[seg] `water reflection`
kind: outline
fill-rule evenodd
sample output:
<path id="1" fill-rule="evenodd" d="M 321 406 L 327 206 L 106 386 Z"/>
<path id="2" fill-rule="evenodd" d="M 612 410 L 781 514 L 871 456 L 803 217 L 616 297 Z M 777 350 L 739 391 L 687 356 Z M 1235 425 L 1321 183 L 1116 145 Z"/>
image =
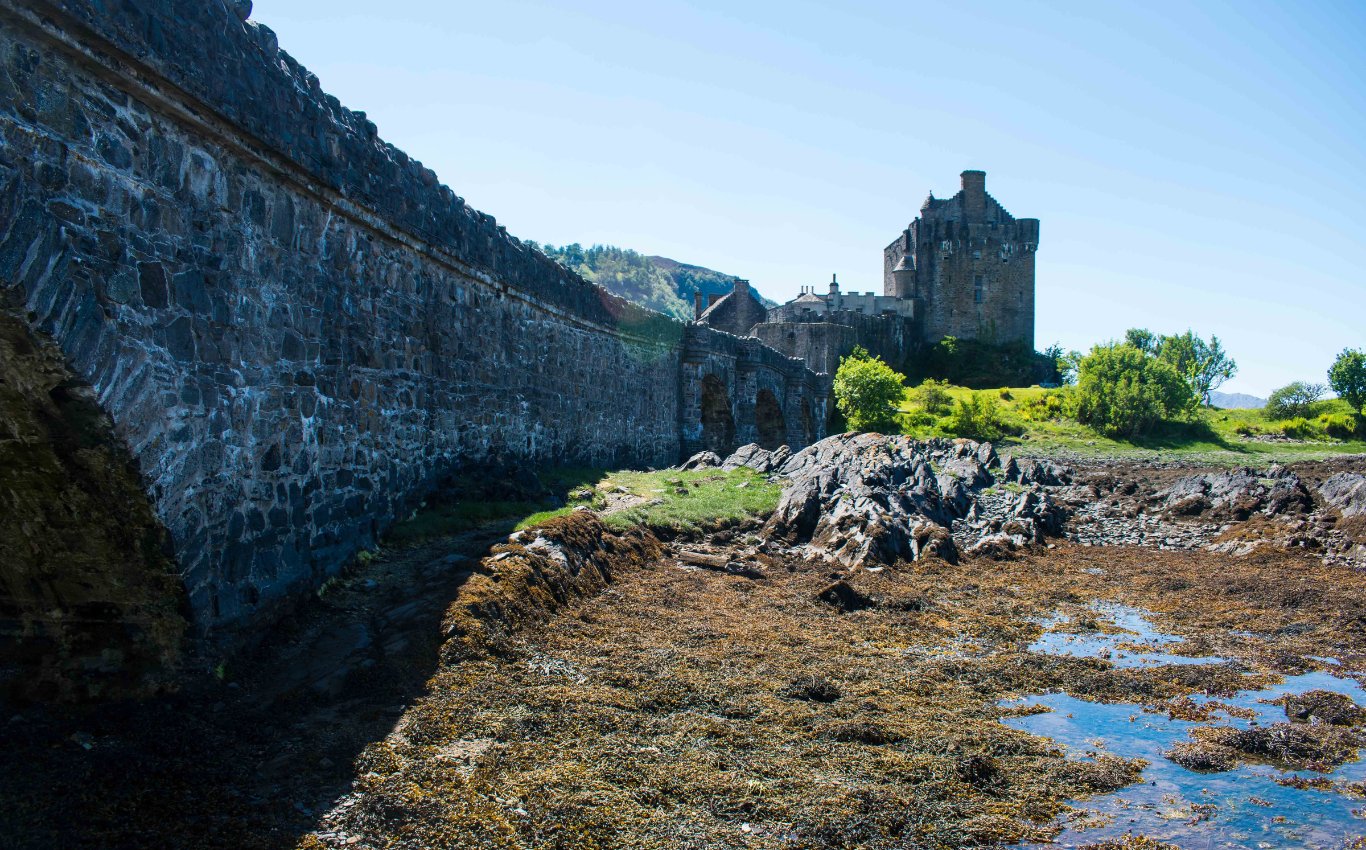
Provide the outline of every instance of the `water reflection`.
<path id="1" fill-rule="evenodd" d="M 1366 799 L 1344 792 L 1344 783 L 1366 783 L 1366 762 L 1352 761 L 1328 773 L 1284 770 L 1265 765 L 1243 765 L 1222 773 L 1200 773 L 1181 767 L 1161 755 L 1174 744 L 1188 739 L 1189 730 L 1202 724 L 1148 712 L 1133 704 L 1097 704 L 1058 693 L 1028 697 L 1009 705 L 1045 706 L 1050 712 L 1002 720 L 1011 727 L 1056 740 L 1074 757 L 1087 758 L 1101 752 L 1149 761 L 1140 783 L 1079 805 L 1083 812 L 1071 821 L 1054 846 L 1075 847 L 1121 837 L 1127 832 L 1176 843 L 1185 848 L 1342 848 L 1350 839 L 1366 834 Z M 1141 610 L 1106 605 L 1097 612 L 1125 631 L 1119 634 L 1050 632 L 1029 648 L 1037 652 L 1108 659 L 1117 666 L 1150 666 L 1164 664 L 1219 663 L 1219 658 L 1194 659 L 1162 652 L 1160 648 L 1181 640 L 1156 630 Z M 1193 701 L 1224 703 L 1241 717 L 1216 709 L 1211 723 L 1243 728 L 1256 723 L 1266 725 L 1287 720 L 1278 698 L 1317 689 L 1344 694 L 1366 706 L 1366 691 L 1358 683 L 1319 671 L 1286 678 L 1281 684 L 1215 700 L 1192 694 Z M 1332 780 L 1338 789 L 1294 788 L 1276 782 L 1294 777 Z"/>

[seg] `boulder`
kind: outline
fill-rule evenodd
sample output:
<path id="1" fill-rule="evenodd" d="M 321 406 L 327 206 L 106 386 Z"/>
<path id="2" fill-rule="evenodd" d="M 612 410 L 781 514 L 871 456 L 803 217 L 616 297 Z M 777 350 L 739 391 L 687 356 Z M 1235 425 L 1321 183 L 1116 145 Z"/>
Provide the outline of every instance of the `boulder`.
<path id="1" fill-rule="evenodd" d="M 714 468 L 720 467 L 722 460 L 716 453 L 709 451 L 703 451 L 693 455 L 678 468 L 684 470 L 690 470 Z"/>
<path id="2" fill-rule="evenodd" d="M 739 448 L 720 464 L 722 469 L 733 470 L 742 467 L 747 467 L 765 474 L 769 473 L 782 466 L 792 454 L 790 447 L 784 445 L 772 451 L 764 449 L 756 443 L 751 443 Z"/>
<path id="3" fill-rule="evenodd" d="M 1345 472 L 1336 474 L 1325 480 L 1318 488 L 1319 495 L 1327 505 L 1340 511 L 1344 518 L 1366 513 L 1366 475 Z"/>

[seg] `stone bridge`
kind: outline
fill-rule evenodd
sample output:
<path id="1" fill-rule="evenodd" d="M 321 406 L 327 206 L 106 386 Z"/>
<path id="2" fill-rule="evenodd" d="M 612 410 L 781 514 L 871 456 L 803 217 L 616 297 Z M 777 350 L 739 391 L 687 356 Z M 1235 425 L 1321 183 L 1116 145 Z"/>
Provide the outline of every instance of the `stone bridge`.
<path id="1" fill-rule="evenodd" d="M 784 445 L 802 447 L 824 436 L 828 412 L 828 376 L 811 372 L 801 359 L 788 357 L 752 337 L 739 337 L 700 325 L 689 325 L 684 332 L 681 357 L 682 448 L 685 455 L 708 449 L 724 457 L 739 446 L 754 442 L 769 450 Z"/>
<path id="2" fill-rule="evenodd" d="M 693 328 L 625 302 L 559 267 L 440 184 L 434 173 L 378 137 L 374 124 L 329 96 L 250 14 L 248 0 L 0 0 L 0 689 L 71 698 L 146 689 L 186 646 L 234 645 L 336 572 L 461 466 L 496 459 L 528 464 L 669 465 L 702 445 L 722 450 L 748 440 L 801 446 L 822 434 L 825 380 L 755 341 Z"/>

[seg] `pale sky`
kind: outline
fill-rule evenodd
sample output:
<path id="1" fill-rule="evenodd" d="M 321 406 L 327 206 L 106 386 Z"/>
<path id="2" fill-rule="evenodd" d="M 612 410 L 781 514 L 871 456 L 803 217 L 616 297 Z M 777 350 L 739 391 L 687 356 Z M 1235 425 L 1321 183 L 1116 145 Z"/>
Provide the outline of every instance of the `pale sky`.
<path id="1" fill-rule="evenodd" d="M 522 238 L 554 243 L 612 244 L 748 277 L 764 295 L 782 301 L 837 272 L 846 291 L 881 290 L 881 251 L 914 217 L 927 192 L 951 196 L 963 169 L 986 170 L 988 191 L 1016 216 L 1039 218 L 1037 345 L 1085 349 L 1135 326 L 1218 335 L 1242 369 L 1223 389 L 1260 394 L 1296 379 L 1319 381 L 1339 349 L 1366 345 L 1366 3 L 1266 3 L 808 2 L 440 2 L 432 0 L 256 0 L 253 18 L 276 30 L 282 47 L 320 77 L 324 89 L 374 120 L 384 138 L 434 169 L 448 186 Z"/>

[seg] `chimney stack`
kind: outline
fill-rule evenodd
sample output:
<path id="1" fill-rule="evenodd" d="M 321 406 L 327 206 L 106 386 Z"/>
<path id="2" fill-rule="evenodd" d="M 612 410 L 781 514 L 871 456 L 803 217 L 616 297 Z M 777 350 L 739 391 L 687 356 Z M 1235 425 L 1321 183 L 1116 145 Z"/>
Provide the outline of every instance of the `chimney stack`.
<path id="1" fill-rule="evenodd" d="M 699 290 L 695 292 L 695 319 L 700 317 L 705 310 L 704 303 L 704 296 L 703 291 Z"/>
<path id="2" fill-rule="evenodd" d="M 986 207 L 985 172 L 978 170 L 966 170 L 961 173 L 961 184 L 964 210 L 969 221 L 979 221 L 985 219 Z"/>

